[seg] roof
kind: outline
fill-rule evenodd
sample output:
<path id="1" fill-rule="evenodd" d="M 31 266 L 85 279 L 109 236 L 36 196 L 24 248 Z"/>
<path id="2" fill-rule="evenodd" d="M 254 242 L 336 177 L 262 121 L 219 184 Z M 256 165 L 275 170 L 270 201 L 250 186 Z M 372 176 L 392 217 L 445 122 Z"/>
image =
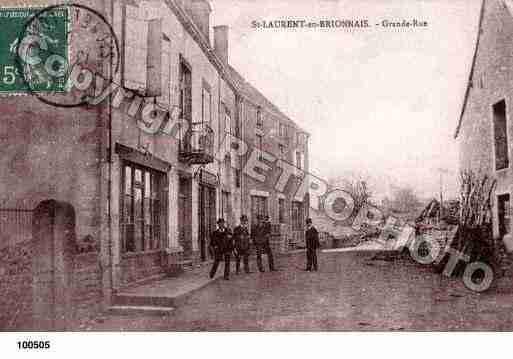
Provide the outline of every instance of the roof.
<path id="1" fill-rule="evenodd" d="M 476 41 L 470 70 L 466 86 L 465 93 L 458 122 L 454 135 L 454 138 L 458 138 L 457 137 L 461 128 L 463 117 L 467 104 L 473 77 L 474 71 L 481 34 L 482 21 L 483 19 L 485 3 L 486 0 L 482 0 L 477 31 Z"/>
<path id="2" fill-rule="evenodd" d="M 238 82 L 238 88 L 242 95 L 248 99 L 251 102 L 256 105 L 267 109 L 271 112 L 287 122 L 291 125 L 299 130 L 308 134 L 309 133 L 301 128 L 275 105 L 269 100 L 257 89 L 251 84 L 234 68 L 230 65 L 228 65 L 229 70 L 233 79 Z"/>
<path id="3" fill-rule="evenodd" d="M 184 27 L 193 38 L 216 69 L 220 72 L 221 76 L 233 90 L 255 104 L 264 108 L 286 120 L 293 126 L 303 132 L 309 134 L 308 132 L 301 128 L 268 99 L 258 90 L 253 86 L 240 74 L 230 65 L 223 62 L 218 56 L 208 41 L 188 14 L 172 0 L 165 0 L 165 2 L 174 13 Z"/>

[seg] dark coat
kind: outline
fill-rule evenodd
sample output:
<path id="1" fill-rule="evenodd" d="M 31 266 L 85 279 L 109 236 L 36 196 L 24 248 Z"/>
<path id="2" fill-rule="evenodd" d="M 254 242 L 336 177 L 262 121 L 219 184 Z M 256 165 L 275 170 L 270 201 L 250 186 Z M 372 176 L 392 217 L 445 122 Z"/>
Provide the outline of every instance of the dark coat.
<path id="1" fill-rule="evenodd" d="M 234 230 L 233 235 L 234 245 L 236 250 L 239 251 L 245 251 L 249 250 L 250 242 L 250 236 L 249 229 L 239 225 Z"/>
<path id="2" fill-rule="evenodd" d="M 231 232 L 227 227 L 222 231 L 218 228 L 212 233 L 211 238 L 210 244 L 215 254 L 223 254 L 230 253 L 233 249 L 233 243 L 232 239 Z"/>
<path id="3" fill-rule="evenodd" d="M 314 226 L 311 226 L 310 228 L 306 230 L 305 234 L 305 238 L 306 246 L 309 249 L 316 249 L 320 247 L 319 236 L 318 232 Z"/>
<path id="4" fill-rule="evenodd" d="M 252 232 L 255 245 L 262 245 L 269 244 L 270 237 L 271 233 L 271 223 L 269 222 L 264 222 L 264 223 L 257 225 Z"/>

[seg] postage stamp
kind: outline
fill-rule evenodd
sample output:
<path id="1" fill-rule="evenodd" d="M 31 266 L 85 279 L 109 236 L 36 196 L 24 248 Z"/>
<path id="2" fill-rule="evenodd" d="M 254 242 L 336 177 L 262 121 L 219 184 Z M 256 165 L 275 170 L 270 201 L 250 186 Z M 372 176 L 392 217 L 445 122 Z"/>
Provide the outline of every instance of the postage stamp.
<path id="1" fill-rule="evenodd" d="M 0 27 L 2 31 L 0 38 L 0 94 L 26 93 L 31 91 L 44 92 L 63 92 L 65 85 L 64 76 L 51 76 L 51 73 L 60 73 L 59 66 L 64 66 L 53 60 L 57 57 L 67 59 L 68 55 L 68 33 L 69 13 L 66 8 L 56 8 L 43 12 L 42 8 L 36 7 L 32 8 L 0 8 Z"/>
<path id="2" fill-rule="evenodd" d="M 102 14 L 91 8 L 80 4 L 68 3 L 43 8 L 28 19 L 22 27 L 15 52 L 16 58 L 16 68 L 26 86 L 27 90 L 41 101 L 51 106 L 66 107 L 85 106 L 96 88 L 102 88 L 111 84 L 114 76 L 118 71 L 120 63 L 119 50 L 119 43 L 111 25 Z M 60 50 L 54 49 L 60 41 L 67 42 L 67 46 L 61 46 Z M 59 33 L 60 37 L 52 34 L 47 32 L 49 28 Z M 61 23 L 55 23 L 55 18 L 61 19 Z"/>

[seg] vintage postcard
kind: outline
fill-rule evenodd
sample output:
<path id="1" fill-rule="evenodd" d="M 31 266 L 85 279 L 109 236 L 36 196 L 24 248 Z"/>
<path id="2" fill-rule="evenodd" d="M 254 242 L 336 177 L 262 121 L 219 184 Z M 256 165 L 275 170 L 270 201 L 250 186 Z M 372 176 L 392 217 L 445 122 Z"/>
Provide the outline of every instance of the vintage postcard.
<path id="1" fill-rule="evenodd" d="M 79 0 L 75 2 L 7 0 L 0 2 L 0 326 L 2 332 L 147 332 L 324 332 L 513 331 L 513 225 L 512 221 L 513 161 L 513 0 Z M 52 340 L 18 337 L 15 345 L 18 352 L 51 349 Z"/>

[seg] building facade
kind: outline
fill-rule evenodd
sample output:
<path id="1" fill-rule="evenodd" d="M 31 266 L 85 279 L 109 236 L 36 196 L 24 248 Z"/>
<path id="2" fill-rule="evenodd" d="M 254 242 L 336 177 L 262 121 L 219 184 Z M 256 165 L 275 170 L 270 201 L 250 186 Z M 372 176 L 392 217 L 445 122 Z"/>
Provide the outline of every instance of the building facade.
<path id="1" fill-rule="evenodd" d="M 304 184 L 303 180 L 308 172 L 308 134 L 284 114 L 263 95 L 243 78 L 234 68 L 230 67 L 231 73 L 239 88 L 239 99 L 238 103 L 242 126 L 242 132 L 237 135 L 250 147 L 241 163 L 250 163 L 250 157 L 259 152 L 270 154 L 269 158 L 263 158 L 262 162 L 269 165 L 275 170 L 265 171 L 265 176 L 250 175 L 243 166 L 235 169 L 237 173 L 242 172 L 242 180 L 235 183 L 240 189 L 242 198 L 241 209 L 244 214 L 248 215 L 251 224 L 256 223 L 258 216 L 269 216 L 274 225 L 274 232 L 280 239 L 280 243 L 276 243 L 275 249 L 282 251 L 291 246 L 304 244 L 303 231 L 305 218 L 308 217 L 309 203 L 308 195 L 300 190 Z"/>
<path id="2" fill-rule="evenodd" d="M 3 314 L 15 309 L 22 314 L 14 319 L 6 314 L 0 321 L 2 327 L 49 328 L 68 328 L 91 313 L 110 305 L 114 294 L 129 286 L 179 272 L 185 267 L 210 260 L 208 242 L 218 217 L 224 217 L 233 228 L 243 213 L 254 223 L 258 215 L 269 215 L 275 227 L 277 249 L 285 251 L 292 244 L 301 241 L 304 220 L 308 213 L 308 194 L 297 190 L 308 167 L 308 135 L 232 68 L 228 62 L 228 27 L 210 27 L 211 6 L 207 0 L 178 0 L 130 1 L 112 0 L 107 2 L 85 1 L 79 2 L 103 15 L 108 20 L 119 43 L 120 71 L 114 74 L 115 90 L 99 104 L 67 108 L 51 106 L 32 96 L 3 96 L 0 100 L 1 115 L 0 136 L 4 150 L 1 159 L 5 171 L 0 172 L 0 219 L 2 292 L 20 300 L 4 300 L 0 304 Z M 296 168 L 283 189 L 276 187 L 276 170 L 262 181 L 247 173 L 245 164 L 253 151 L 266 152 Z M 248 151 L 240 157 L 232 147 L 227 153 L 219 154 L 227 134 L 248 144 Z M 35 282 L 48 284 L 37 289 Z"/>
<path id="3" fill-rule="evenodd" d="M 492 199 L 493 206 L 492 211 L 493 233 L 495 239 L 502 240 L 509 250 L 513 249 L 513 239 L 511 235 L 511 203 L 510 198 L 512 189 L 513 175 L 511 166 L 512 146 L 511 138 L 513 129 L 511 118 L 513 99 L 513 89 L 511 85 L 513 78 L 513 45 L 510 38 L 513 33 L 513 3 L 507 0 L 483 0 L 481 9 L 472 65 L 460 118 L 456 130 L 455 137 L 459 143 L 460 153 L 460 170 L 473 170 L 473 172 L 498 180 Z"/>

